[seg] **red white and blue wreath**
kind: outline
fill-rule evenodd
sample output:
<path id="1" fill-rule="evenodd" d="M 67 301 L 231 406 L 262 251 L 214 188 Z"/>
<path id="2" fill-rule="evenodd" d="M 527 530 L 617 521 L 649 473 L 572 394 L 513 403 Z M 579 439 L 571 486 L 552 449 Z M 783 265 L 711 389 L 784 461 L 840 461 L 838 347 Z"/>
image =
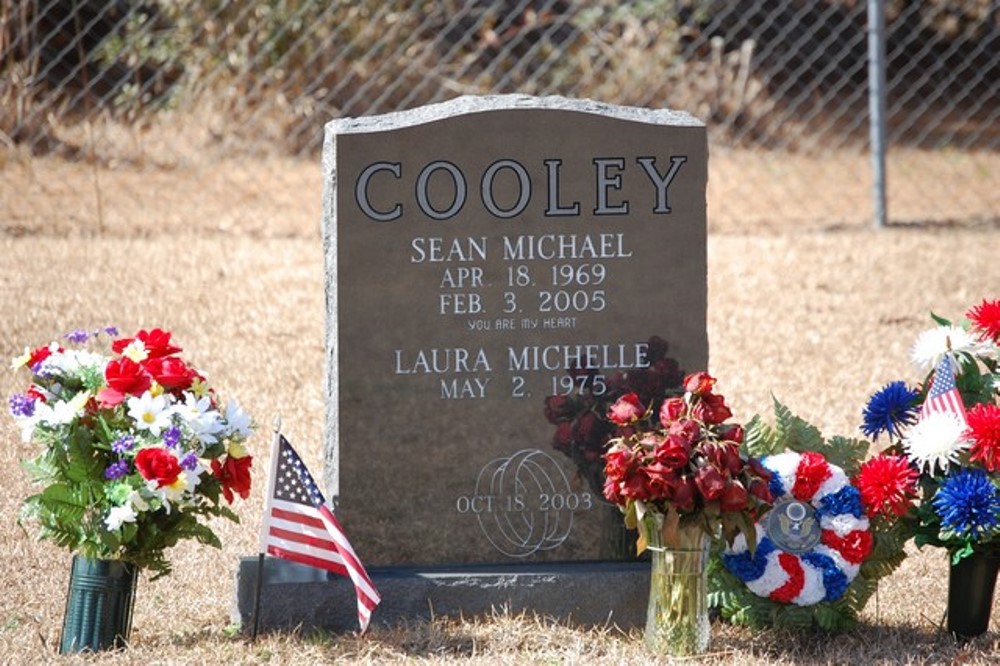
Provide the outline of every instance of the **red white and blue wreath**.
<path id="1" fill-rule="evenodd" d="M 746 455 L 757 457 L 771 474 L 770 490 L 775 502 L 755 523 L 755 548 L 751 549 L 742 533 L 730 545 L 714 553 L 710 568 L 710 604 L 718 609 L 725 620 L 740 624 L 840 631 L 851 628 L 881 579 L 896 569 L 906 556 L 903 547 L 909 535 L 906 525 L 881 515 L 869 516 L 852 476 L 856 475 L 869 446 L 866 441 L 839 437 L 824 439 L 819 430 L 791 413 L 785 406 L 775 400 L 776 425 L 769 426 L 756 417 L 747 426 L 744 446 Z"/>
<path id="2" fill-rule="evenodd" d="M 781 603 L 808 606 L 824 601 L 836 601 L 842 597 L 872 550 L 873 539 L 868 518 L 865 514 L 859 493 L 839 466 L 830 464 L 821 453 L 787 451 L 762 458 L 761 464 L 772 473 L 770 489 L 775 501 L 773 508 L 756 523 L 757 545 L 752 555 L 742 534 L 721 554 L 724 566 L 755 594 Z"/>

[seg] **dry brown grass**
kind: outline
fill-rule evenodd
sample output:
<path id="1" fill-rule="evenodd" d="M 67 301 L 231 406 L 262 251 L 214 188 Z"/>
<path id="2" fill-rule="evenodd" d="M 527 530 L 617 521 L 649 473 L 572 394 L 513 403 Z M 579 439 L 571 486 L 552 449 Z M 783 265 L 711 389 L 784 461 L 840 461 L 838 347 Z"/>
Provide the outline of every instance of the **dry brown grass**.
<path id="1" fill-rule="evenodd" d="M 209 169 L 125 167 L 99 171 L 104 220 L 96 216 L 92 167 L 46 159 L 27 164 L 9 155 L 0 164 L 0 359 L 77 327 L 115 324 L 126 330 L 159 325 L 172 329 L 193 363 L 206 369 L 223 394 L 239 399 L 265 430 L 279 409 L 288 434 L 314 470 L 320 470 L 323 409 L 323 262 L 319 234 L 319 166 L 270 162 L 225 164 L 248 183 L 246 190 L 212 188 Z M 765 209 L 747 209 L 748 222 L 718 225 L 709 236 L 709 331 L 712 369 L 739 418 L 770 413 L 771 393 L 829 434 L 854 434 L 865 397 L 888 380 L 912 376 L 905 355 L 914 335 L 928 325 L 927 311 L 956 316 L 985 296 L 996 297 L 1000 280 L 996 225 L 913 226 L 874 231 L 863 225 L 833 229 L 814 223 L 797 227 L 768 221 Z M 238 557 L 255 553 L 268 436 L 252 439 L 259 456 L 253 496 L 239 507 L 242 525 L 219 524 L 223 552 L 187 544 L 174 549 L 175 574 L 159 581 L 140 580 L 131 647 L 122 653 L 100 657 L 108 663 L 394 663 L 648 663 L 637 633 L 577 628 L 500 610 L 490 618 L 441 619 L 388 629 L 375 627 L 366 638 L 282 632 L 249 644 L 229 627 Z M 858 630 L 837 638 L 752 631 L 716 624 L 707 663 L 989 663 L 1000 651 L 1000 598 L 995 605 L 990 633 L 966 645 L 958 645 L 937 630 L 945 604 L 946 568 L 941 551 L 916 552 L 885 582 Z M 0 416 L 0 525 L 4 525 L 0 554 L 0 662 L 9 663 L 55 662 L 70 557 L 15 526 L 18 503 L 30 491 L 16 461 L 27 452 L 9 418 Z M 23 378 L 1 371 L 0 396 L 21 388 Z M 252 218 L 237 211 L 248 195 L 258 211 Z"/>

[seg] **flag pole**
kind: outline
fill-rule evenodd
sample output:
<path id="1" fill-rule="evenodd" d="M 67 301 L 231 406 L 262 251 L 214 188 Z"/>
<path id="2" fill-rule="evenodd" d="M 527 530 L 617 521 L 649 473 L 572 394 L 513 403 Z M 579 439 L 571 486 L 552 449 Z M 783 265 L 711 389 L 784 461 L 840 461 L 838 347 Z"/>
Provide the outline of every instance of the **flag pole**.
<path id="1" fill-rule="evenodd" d="M 275 417 L 273 428 L 270 462 L 271 473 L 269 473 L 268 480 L 265 489 L 265 504 L 264 508 L 265 518 L 262 522 L 262 533 L 259 542 L 259 548 L 253 612 L 254 621 L 251 636 L 251 641 L 256 641 L 259 631 L 260 604 L 262 592 L 265 554 L 264 543 L 264 530 L 266 530 L 266 514 L 269 510 L 270 502 L 270 484 L 274 476 L 273 471 L 279 446 L 281 423 L 280 412 Z"/>

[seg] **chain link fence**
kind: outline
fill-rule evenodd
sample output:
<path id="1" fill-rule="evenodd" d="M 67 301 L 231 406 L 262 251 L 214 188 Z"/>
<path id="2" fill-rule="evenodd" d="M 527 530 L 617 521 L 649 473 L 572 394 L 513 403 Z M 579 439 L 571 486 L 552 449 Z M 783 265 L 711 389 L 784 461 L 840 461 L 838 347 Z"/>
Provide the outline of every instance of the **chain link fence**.
<path id="1" fill-rule="evenodd" d="M 517 93 L 591 98 L 612 103 L 687 110 L 708 124 L 710 143 L 709 224 L 716 230 L 738 230 L 741 225 L 869 225 L 872 215 L 868 95 L 868 29 L 865 0 L 430 0 L 411 2 L 373 0 L 0 0 L 0 167 L 10 175 L 25 169 L 31 176 L 23 187 L 5 190 L 0 232 L 37 233 L 48 214 L 32 201 L 33 191 L 75 197 L 54 230 L 70 232 L 82 225 L 113 233 L 117 220 L 139 216 L 153 224 L 181 226 L 209 218 L 217 228 L 270 234 L 286 218 L 319 219 L 319 158 L 323 124 L 332 118 L 389 112 L 469 94 Z M 1000 216 L 1000 0 L 885 0 L 886 33 L 889 216 L 895 223 L 995 222 Z"/>

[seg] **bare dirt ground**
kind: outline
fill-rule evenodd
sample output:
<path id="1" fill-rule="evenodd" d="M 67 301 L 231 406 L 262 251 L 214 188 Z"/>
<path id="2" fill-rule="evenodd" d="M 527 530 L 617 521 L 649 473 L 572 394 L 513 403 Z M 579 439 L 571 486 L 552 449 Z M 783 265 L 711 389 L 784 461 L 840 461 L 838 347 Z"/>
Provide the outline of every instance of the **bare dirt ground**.
<path id="1" fill-rule="evenodd" d="M 222 552 L 187 543 L 174 549 L 175 574 L 158 581 L 140 580 L 130 649 L 101 659 L 110 663 L 313 663 L 317 662 L 648 663 L 637 633 L 579 628 L 498 610 L 494 618 L 443 619 L 390 629 L 376 628 L 366 637 L 271 635 L 249 644 L 230 626 L 237 558 L 256 553 L 270 421 L 279 410 L 287 433 L 313 470 L 320 470 L 323 411 L 323 261 L 319 230 L 321 185 L 318 165 L 270 159 L 202 167 L 122 164 L 113 167 L 41 159 L 30 162 L 10 155 L 0 158 L 0 357 L 8 358 L 75 328 L 114 324 L 127 331 L 156 325 L 171 329 L 193 364 L 208 371 L 223 396 L 237 398 L 259 423 L 252 498 L 238 507 L 243 525 L 218 524 Z M 866 223 L 833 225 L 810 218 L 807 205 L 801 223 L 770 220 L 765 203 L 754 209 L 750 197 L 741 219 L 711 219 L 708 245 L 710 369 L 739 419 L 771 414 L 772 395 L 828 434 L 856 435 L 862 407 L 869 394 L 890 380 L 918 378 L 906 355 L 917 333 L 930 326 L 929 311 L 956 318 L 984 298 L 1000 298 L 1000 230 L 995 222 L 917 224 L 874 230 Z M 715 623 L 709 663 L 990 663 L 1000 652 L 1000 599 L 995 603 L 990 632 L 963 646 L 938 631 L 946 600 L 947 571 L 944 552 L 911 550 L 905 565 L 883 583 L 858 630 L 836 637 L 753 631 Z M 36 540 L 16 523 L 18 505 L 30 490 L 17 460 L 29 452 L 7 415 L 0 417 L 0 526 L 0 584 L 6 592 L 0 610 L 0 662 L 45 663 L 55 661 L 68 575 L 69 555 Z M 720 160 L 708 206 L 719 206 L 717 196 L 739 197 L 743 165 Z M 23 377 L 0 371 L 0 396 L 22 389 Z M 228 171 L 228 186 L 215 185 L 211 175 L 220 168 Z"/>

